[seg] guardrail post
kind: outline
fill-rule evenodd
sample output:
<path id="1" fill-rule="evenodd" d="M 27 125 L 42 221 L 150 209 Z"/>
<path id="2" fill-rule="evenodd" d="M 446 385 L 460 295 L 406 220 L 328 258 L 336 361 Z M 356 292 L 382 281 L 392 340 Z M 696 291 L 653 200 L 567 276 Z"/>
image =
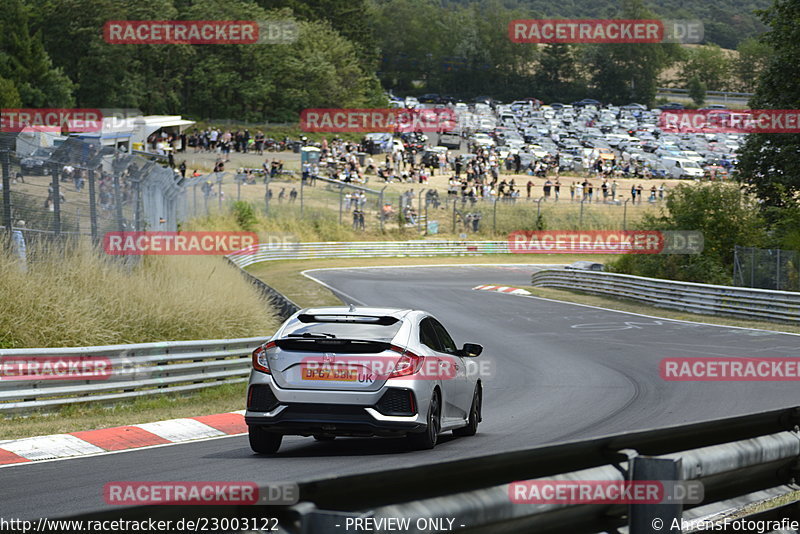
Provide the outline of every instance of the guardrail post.
<path id="1" fill-rule="evenodd" d="M 497 216 L 497 205 L 498 203 L 496 198 L 494 203 L 493 210 L 493 234 L 496 234 L 497 230 L 496 220 Z"/>
<path id="2" fill-rule="evenodd" d="M 343 219 L 343 186 L 339 185 L 339 224 L 342 225 Z"/>
<path id="3" fill-rule="evenodd" d="M 627 203 L 631 200 L 626 198 L 623 204 L 624 209 L 623 216 L 623 231 L 627 231 Z"/>
<path id="4" fill-rule="evenodd" d="M 303 217 L 304 207 L 304 189 L 306 178 L 302 177 L 302 174 L 301 176 L 300 198 L 300 214 L 301 218 Z"/>
<path id="5" fill-rule="evenodd" d="M 3 225 L 4 223 L 6 233 L 10 236 L 12 231 L 11 202 L 10 193 L 10 156 L 8 150 L 2 150 L 2 168 L 3 202 Z"/>
<path id="6" fill-rule="evenodd" d="M 383 212 L 384 202 L 384 192 L 387 186 L 386 185 L 380 190 L 378 211 L 380 224 L 380 229 L 382 233 L 384 229 L 384 216 Z"/>
<path id="7" fill-rule="evenodd" d="M 265 215 L 269 215 L 269 211 L 270 189 L 269 189 L 271 177 L 269 171 L 266 171 L 265 180 Z"/>
<path id="8" fill-rule="evenodd" d="M 425 206 L 425 223 L 424 235 L 428 235 L 429 220 L 428 217 L 428 204 L 426 201 Z"/>
<path id="9" fill-rule="evenodd" d="M 674 524 L 680 525 L 682 516 L 682 504 L 672 502 L 665 504 L 658 503 L 652 504 L 637 503 L 629 506 L 629 534 L 660 534 L 674 532 L 680 533 L 682 528 L 674 529 L 670 527 Z M 680 477 L 682 459 L 666 459 L 637 456 L 631 459 L 631 481 L 677 481 Z M 670 486 L 665 485 L 665 489 Z"/>
<path id="10" fill-rule="evenodd" d="M 59 170 L 55 167 L 52 168 L 52 199 L 54 208 L 53 229 L 56 236 L 60 236 L 62 228 L 61 219 L 61 200 Z M 121 206 L 117 210 L 119 222 L 119 231 L 123 230 L 121 223 Z M 115 174 L 115 202 L 118 189 L 118 176 Z"/>
<path id="11" fill-rule="evenodd" d="M 218 209 L 221 213 L 222 209 L 222 185 L 224 174 L 218 173 L 216 176 L 218 188 L 217 197 L 218 195 Z"/>
<path id="12" fill-rule="evenodd" d="M 424 192 L 424 188 L 422 189 L 421 189 L 418 195 L 418 203 L 417 226 L 417 230 L 420 231 L 421 229 L 421 223 L 422 201 L 422 193 Z M 427 201 L 426 203 L 426 209 L 427 207 Z"/>
<path id="13" fill-rule="evenodd" d="M 96 244 L 98 241 L 98 228 L 96 196 L 96 183 L 95 170 L 91 168 L 88 172 L 88 176 L 89 208 L 92 244 Z"/>
<path id="14" fill-rule="evenodd" d="M 456 210 L 457 204 L 454 200 L 453 204 L 452 225 L 452 232 L 455 233 L 456 231 Z"/>
<path id="15" fill-rule="evenodd" d="M 582 229 L 583 217 L 584 207 L 585 197 L 581 199 L 580 206 L 579 227 L 578 229 L 580 230 Z"/>

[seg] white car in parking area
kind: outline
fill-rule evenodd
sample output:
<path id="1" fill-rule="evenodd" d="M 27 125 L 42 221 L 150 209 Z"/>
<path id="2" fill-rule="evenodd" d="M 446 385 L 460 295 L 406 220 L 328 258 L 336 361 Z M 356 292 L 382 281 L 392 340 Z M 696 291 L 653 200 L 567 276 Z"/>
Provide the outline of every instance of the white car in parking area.
<path id="1" fill-rule="evenodd" d="M 273 454 L 279 449 L 284 435 L 312 436 L 321 442 L 340 436 L 367 436 L 406 437 L 414 449 L 434 448 L 441 433 L 451 431 L 458 436 L 473 436 L 481 419 L 483 386 L 473 360 L 483 351 L 481 345 L 466 343 L 459 349 L 445 328 L 436 318 L 425 311 L 351 306 L 304 309 L 291 316 L 268 341 L 253 351 L 245 417 L 251 447 L 256 453 Z"/>
<path id="2" fill-rule="evenodd" d="M 488 134 L 484 133 L 477 133 L 472 136 L 472 140 L 475 145 L 480 146 L 495 146 L 495 141 Z"/>
<path id="3" fill-rule="evenodd" d="M 688 159 L 673 157 L 664 157 L 660 160 L 669 175 L 674 178 L 688 178 L 699 179 L 704 176 L 704 171 L 695 161 Z"/>

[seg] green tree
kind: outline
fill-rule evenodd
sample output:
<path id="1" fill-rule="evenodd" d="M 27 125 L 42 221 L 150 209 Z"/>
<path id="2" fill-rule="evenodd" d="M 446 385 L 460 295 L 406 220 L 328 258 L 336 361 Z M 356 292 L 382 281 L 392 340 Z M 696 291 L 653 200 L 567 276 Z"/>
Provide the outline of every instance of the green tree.
<path id="1" fill-rule="evenodd" d="M 12 81 L 4 78 L 0 78 L 0 108 L 18 108 L 22 106 L 22 101 L 18 91 L 17 91 L 16 87 Z"/>
<path id="2" fill-rule="evenodd" d="M 680 65 L 682 85 L 687 86 L 693 78 L 697 78 L 706 85 L 707 90 L 716 91 L 721 91 L 730 89 L 731 62 L 719 46 L 712 45 L 683 49 L 683 59 Z"/>
<path id="3" fill-rule="evenodd" d="M 540 93 L 535 96 L 548 100 L 563 100 L 568 101 L 576 98 L 586 93 L 586 84 L 582 77 L 577 46 L 568 44 L 551 44 L 542 46 L 542 51 L 539 57 L 534 78 L 535 85 Z"/>
<path id="4" fill-rule="evenodd" d="M 750 38 L 740 42 L 737 48 L 738 56 L 733 62 L 732 67 L 732 74 L 736 89 L 742 92 L 754 92 L 759 78 L 765 69 L 773 52 L 769 45 L 753 38 Z"/>
<path id="5" fill-rule="evenodd" d="M 679 52 L 677 45 L 669 43 L 649 43 L 645 44 L 601 44 L 589 46 L 584 60 L 589 72 L 593 94 L 601 101 L 621 104 L 634 101 L 649 104 L 653 103 L 657 91 L 658 77 L 662 71 L 675 61 Z M 623 0 L 618 19 L 651 19 L 655 16 L 644 7 L 642 0 Z"/>
<path id="6" fill-rule="evenodd" d="M 800 3 L 793 0 L 776 0 L 774 6 L 760 13 L 769 30 L 761 40 L 773 50 L 759 79 L 755 93 L 749 104 L 752 109 L 800 109 L 800 77 L 793 74 L 800 71 Z M 777 207 L 791 207 L 797 204 L 800 193 L 800 134 L 749 134 L 739 154 L 737 176 L 747 190 L 754 193 L 761 201 L 764 208 Z M 764 212 L 773 220 L 776 212 L 772 210 Z"/>
<path id="7" fill-rule="evenodd" d="M 688 95 L 697 107 L 702 106 L 705 102 L 707 86 L 698 76 L 694 76 L 689 80 L 688 87 Z"/>
<path id="8" fill-rule="evenodd" d="M 700 231 L 704 238 L 704 248 L 700 255 L 647 255 L 637 254 L 625 255 L 611 266 L 614 271 L 637 275 L 696 282 L 730 284 L 731 280 L 735 245 L 752 246 L 761 246 L 767 242 L 764 220 L 755 208 L 753 198 L 734 186 L 718 182 L 709 184 L 682 184 L 673 189 L 667 199 L 662 213 L 658 216 L 646 215 L 640 225 L 641 229 L 666 231 L 683 230 Z"/>
<path id="9" fill-rule="evenodd" d="M 73 84 L 60 68 L 54 67 L 49 55 L 45 50 L 40 31 L 31 32 L 29 25 L 29 13 L 21 0 L 7 0 L 0 11 L 0 76 L 12 82 L 18 92 L 22 107 L 70 107 L 74 102 L 72 94 Z"/>
<path id="10" fill-rule="evenodd" d="M 265 10 L 273 10 L 281 8 L 289 8 L 297 19 L 310 22 L 319 21 L 327 21 L 334 30 L 353 44 L 365 67 L 376 68 L 379 55 L 377 40 L 372 24 L 374 20 L 373 5 L 367 0 L 316 0 L 312 2 L 300 0 L 258 0 L 258 4 Z"/>
<path id="11" fill-rule="evenodd" d="M 296 120 L 301 109 L 317 107 L 361 107 L 384 104 L 376 77 L 364 68 L 355 46 L 324 21 L 298 21 L 299 36 L 297 41 L 291 44 L 269 45 L 216 45 L 202 49 L 187 76 L 186 112 L 205 118 L 237 117 L 245 120 L 258 121 L 267 119 L 281 121 Z M 234 0 L 226 2 L 223 7 L 213 0 L 199 0 L 183 13 L 189 19 L 206 18 L 252 20 L 284 20 L 292 16 L 288 9 L 266 12 L 255 4 Z"/>

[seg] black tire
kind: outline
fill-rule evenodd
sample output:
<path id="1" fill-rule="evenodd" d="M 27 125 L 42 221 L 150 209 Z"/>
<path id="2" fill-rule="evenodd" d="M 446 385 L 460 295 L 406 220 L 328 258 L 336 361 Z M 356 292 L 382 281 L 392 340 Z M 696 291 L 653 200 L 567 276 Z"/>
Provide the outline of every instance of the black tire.
<path id="1" fill-rule="evenodd" d="M 315 441 L 326 442 L 335 440 L 335 436 L 329 435 L 314 435 L 313 437 Z"/>
<path id="2" fill-rule="evenodd" d="M 412 448 L 416 450 L 424 450 L 433 449 L 437 443 L 439 434 L 441 427 L 441 402 L 439 394 L 437 390 L 432 396 L 427 416 L 427 425 L 424 432 L 408 434 L 408 439 Z"/>
<path id="3" fill-rule="evenodd" d="M 481 421 L 482 395 L 480 386 L 476 386 L 471 407 L 467 426 L 453 430 L 453 436 L 462 437 L 474 436 L 477 432 L 478 423 Z"/>
<path id="4" fill-rule="evenodd" d="M 252 450 L 257 453 L 264 454 L 275 454 L 280 447 L 282 441 L 283 435 L 266 431 L 262 428 L 257 426 L 248 426 L 249 442 Z"/>

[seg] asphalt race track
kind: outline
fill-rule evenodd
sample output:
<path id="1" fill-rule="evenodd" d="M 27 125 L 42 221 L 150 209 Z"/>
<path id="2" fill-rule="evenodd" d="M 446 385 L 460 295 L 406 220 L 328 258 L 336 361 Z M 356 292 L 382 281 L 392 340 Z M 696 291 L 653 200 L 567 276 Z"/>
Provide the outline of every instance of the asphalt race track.
<path id="1" fill-rule="evenodd" d="M 450 329 L 458 344 L 468 341 L 484 344 L 484 358 L 492 362 L 492 376 L 484 379 L 484 420 L 476 437 L 456 439 L 447 437 L 432 451 L 408 452 L 402 440 L 341 438 L 329 443 L 318 443 L 310 438 L 286 437 L 278 457 L 257 457 L 250 451 L 246 435 L 78 459 L 16 465 L 0 469 L 0 518 L 58 517 L 103 508 L 102 487 L 106 482 L 138 480 L 182 481 L 223 480 L 266 482 L 307 480 L 330 474 L 355 473 L 531 447 L 541 444 L 740 414 L 771 408 L 800 405 L 800 392 L 793 382 L 664 382 L 659 376 L 659 362 L 664 357 L 745 356 L 774 357 L 800 355 L 800 336 L 671 321 L 540 299 L 470 289 L 481 284 L 528 285 L 534 266 L 485 266 L 477 267 L 372 268 L 315 271 L 309 274 L 334 288 L 347 303 L 428 309 Z"/>

